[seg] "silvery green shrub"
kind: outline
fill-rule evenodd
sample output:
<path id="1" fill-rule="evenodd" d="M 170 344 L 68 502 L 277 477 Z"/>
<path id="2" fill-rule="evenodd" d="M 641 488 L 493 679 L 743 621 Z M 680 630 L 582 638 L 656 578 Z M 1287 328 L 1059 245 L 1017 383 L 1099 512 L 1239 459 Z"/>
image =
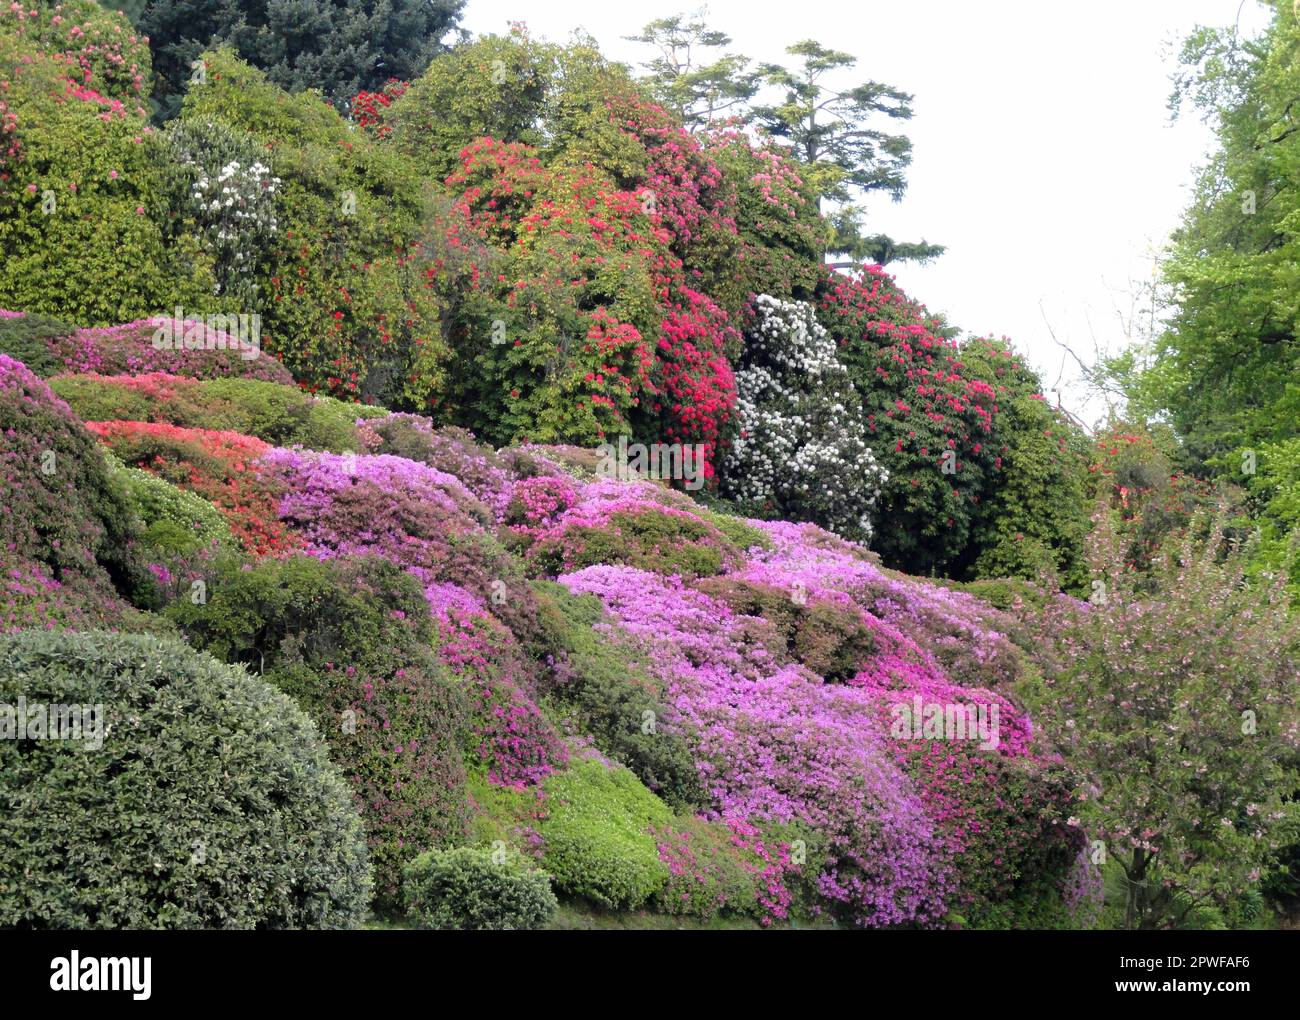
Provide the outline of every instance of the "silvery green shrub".
<path id="1" fill-rule="evenodd" d="M 519 852 L 501 847 L 467 847 L 428 851 L 409 863 L 404 870 L 404 889 L 410 917 L 423 927 L 443 929 L 482 930 L 517 930 L 538 928 L 547 922 L 557 906 L 548 875 L 528 863 Z"/>
<path id="2" fill-rule="evenodd" d="M 351 928 L 367 918 L 373 882 L 365 838 L 350 790 L 330 761 L 316 729 L 292 700 L 263 681 L 170 638 L 119 633 L 26 631 L 0 636 L 0 737 L 0 815 L 4 820 L 0 851 L 0 928 Z M 80 739 L 50 739 L 29 724 L 17 735 L 18 707 L 25 715 L 47 705 L 100 707 L 94 727 L 83 714 Z"/>

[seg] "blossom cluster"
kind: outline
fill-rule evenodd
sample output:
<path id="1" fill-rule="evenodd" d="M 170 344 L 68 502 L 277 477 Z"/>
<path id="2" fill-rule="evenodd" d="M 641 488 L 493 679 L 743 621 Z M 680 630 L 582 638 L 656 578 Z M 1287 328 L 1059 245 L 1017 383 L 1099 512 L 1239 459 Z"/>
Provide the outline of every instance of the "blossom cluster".
<path id="1" fill-rule="evenodd" d="M 269 357 L 245 358 L 240 339 L 216 332 L 203 347 L 155 346 L 154 337 L 162 328 L 174 335 L 184 335 L 191 320 L 178 320 L 161 315 L 116 326 L 77 329 L 65 336 L 47 341 L 53 356 L 62 361 L 68 372 L 107 375 L 161 373 L 199 378 L 243 377 L 291 385 L 293 379 L 279 362 Z"/>
<path id="2" fill-rule="evenodd" d="M 756 298 L 742 369 L 737 373 L 738 434 L 725 461 L 723 491 L 745 505 L 819 523 L 835 531 L 865 540 L 872 533 L 872 510 L 888 474 L 865 443 L 861 404 L 844 367 L 837 358 L 835 343 L 817 321 L 810 305 L 761 295 Z"/>

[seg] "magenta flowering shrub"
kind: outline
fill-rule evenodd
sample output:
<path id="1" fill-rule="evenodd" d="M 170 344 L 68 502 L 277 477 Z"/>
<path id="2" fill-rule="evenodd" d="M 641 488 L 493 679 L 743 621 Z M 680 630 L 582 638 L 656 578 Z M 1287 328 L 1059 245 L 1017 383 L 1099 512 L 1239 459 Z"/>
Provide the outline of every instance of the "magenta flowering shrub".
<path id="1" fill-rule="evenodd" d="M 645 152 L 645 164 L 634 187 L 655 224 L 668 232 L 671 251 L 682 261 L 682 272 L 690 286 L 727 295 L 730 303 L 744 298 L 738 284 L 735 259 L 740 243 L 736 220 L 738 201 L 735 186 L 697 139 L 660 106 L 630 92 L 613 96 L 606 103 L 611 123 Z"/>
<path id="2" fill-rule="evenodd" d="M 492 514 L 455 476 L 422 463 L 387 454 L 341 455 L 292 449 L 270 450 L 262 462 L 285 489 L 278 508 L 279 518 L 315 557 L 326 558 L 357 554 L 378 555 L 406 569 L 426 586 L 448 581 L 466 590 L 512 633 L 529 659 L 539 656 L 540 628 L 535 601 L 517 563 L 491 534 Z"/>
<path id="3" fill-rule="evenodd" d="M 797 823 L 825 838 L 825 859 L 814 876 L 804 876 L 783 843 L 767 839 L 758 899 L 763 917 L 779 919 L 789 911 L 791 877 L 812 879 L 822 907 L 863 926 L 1059 922 L 1065 912 L 1064 887 L 1083 836 L 1067 824 L 1071 779 L 1052 756 L 1039 749 L 1029 717 L 1006 693 L 1017 673 L 999 674 L 999 662 L 1016 654 L 1005 637 L 987 626 L 988 610 L 967 596 L 889 574 L 866 552 L 811 525 L 749 522 L 770 537 L 770 548 L 753 546 L 746 561 L 724 576 L 696 582 L 718 598 L 683 581 L 623 566 L 595 565 L 566 574 L 559 581 L 572 592 L 597 595 L 625 633 L 644 644 L 646 661 L 693 737 L 698 769 L 716 815 L 729 823 L 759 826 L 751 838 L 763 843 L 762 825 Z M 983 750 L 977 741 L 892 734 L 893 706 L 914 701 L 997 713 L 997 745 Z M 804 655 L 827 671 L 823 676 L 796 662 L 795 620 L 821 606 L 832 607 L 839 618 L 858 621 L 866 638 L 840 646 L 858 651 L 857 667 Z M 679 847 L 665 850 L 666 858 L 686 866 Z M 954 650 L 963 644 L 986 649 L 960 657 Z"/>
<path id="4" fill-rule="evenodd" d="M 516 535 L 528 538 L 535 537 L 558 524 L 560 517 L 577 503 L 578 495 L 574 482 L 565 476 L 538 476 L 516 480 L 511 489 L 510 500 L 505 509 L 504 524 Z"/>
<path id="5" fill-rule="evenodd" d="M 755 550 L 739 576 L 751 581 L 776 585 L 804 597 L 850 598 L 868 614 L 867 622 L 890 654 L 924 663 L 935 676 L 945 672 L 963 686 L 1007 686 L 1018 677 L 1020 666 L 1013 642 L 991 624 L 1004 622 L 1000 614 L 973 596 L 882 569 L 874 555 L 812 525 L 779 522 L 751 522 L 770 539 L 771 548 Z"/>
<path id="6" fill-rule="evenodd" d="M 595 566 L 559 578 L 570 591 L 598 595 L 625 630 L 653 646 L 652 666 L 668 686 L 668 698 L 699 735 L 698 765 L 718 814 L 725 819 L 801 822 L 825 833 L 832 860 L 817 882 L 824 899 L 861 925 L 936 924 L 944 917 L 951 879 L 939 856 L 938 836 L 922 805 L 892 761 L 871 694 L 846 686 L 826 685 L 800 666 L 775 666 L 767 649 L 742 644 L 736 619 L 726 605 L 690 589 L 679 580 L 625 567 Z"/>
<path id="7" fill-rule="evenodd" d="M 484 768 L 488 781 L 499 786 L 521 789 L 535 785 L 568 762 L 568 752 L 557 731 L 528 696 L 533 682 L 522 663 L 515 643 L 508 631 L 472 602 L 440 585 L 434 593 L 435 614 L 440 632 L 439 656 L 450 671 L 468 685 L 473 706 L 470 725 L 473 734 L 470 758 Z"/>
<path id="8" fill-rule="evenodd" d="M 366 423 L 374 437 L 370 452 L 390 454 L 423 463 L 455 476 L 486 506 L 499 518 L 511 497 L 511 472 L 501 458 L 489 448 L 479 444 L 471 432 L 455 427 L 435 428 L 431 419 L 415 414 L 395 413 Z"/>
<path id="9" fill-rule="evenodd" d="M 0 504 L 0 631 L 30 626 L 102 626 L 116 623 L 129 608 L 119 595 L 139 587 L 141 566 L 135 562 L 133 544 L 136 537 L 125 493 L 115 484 L 93 436 L 75 419 L 68 406 L 21 363 L 0 353 L 0 475 L 4 496 Z"/>
<path id="10" fill-rule="evenodd" d="M 111 13 L 92 0 L 67 0 L 54 4 L 23 4 L 12 0 L 8 5 L 0 6 L 0 31 L 10 33 L 38 47 L 63 66 L 69 80 L 120 102 L 141 103 L 147 96 L 151 61 L 147 37 L 138 35 L 121 13 Z"/>
<path id="11" fill-rule="evenodd" d="M 179 321 L 160 316 L 109 327 L 79 329 L 67 336 L 49 341 L 52 355 L 62 361 L 69 373 L 91 373 L 103 375 L 161 373 L 202 379 L 232 377 L 255 379 L 288 385 L 294 385 L 293 377 L 275 358 L 263 352 L 254 357 L 246 357 L 251 351 L 240 346 L 240 340 L 218 330 L 202 337 L 203 346 L 184 347 L 187 329 L 195 337 L 198 320 Z M 168 324 L 178 349 L 154 345 L 156 330 L 167 328 Z"/>
<path id="12" fill-rule="evenodd" d="M 672 825 L 653 829 L 660 859 L 669 871 L 668 881 L 656 896 L 657 906 L 663 913 L 694 916 L 707 919 L 723 911 L 741 914 L 752 914 L 759 910 L 757 874 L 763 870 L 751 856 L 742 851 L 742 839 L 724 824 L 696 818 L 677 819 Z"/>
<path id="13" fill-rule="evenodd" d="M 455 476 L 403 458 L 386 455 L 342 455 L 292 449 L 272 449 L 266 455 L 264 463 L 283 481 L 285 491 L 279 506 L 279 518 L 305 538 L 307 552 L 323 558 L 354 554 L 377 554 L 405 567 L 423 582 L 438 580 L 439 568 L 447 561 L 450 538 L 477 530 L 490 518 L 486 510 Z"/>

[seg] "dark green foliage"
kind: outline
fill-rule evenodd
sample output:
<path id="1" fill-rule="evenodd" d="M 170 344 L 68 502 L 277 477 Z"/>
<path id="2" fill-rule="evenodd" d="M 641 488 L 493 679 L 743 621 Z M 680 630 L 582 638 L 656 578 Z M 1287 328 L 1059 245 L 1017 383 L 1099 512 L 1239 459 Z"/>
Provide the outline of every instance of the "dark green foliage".
<path id="1" fill-rule="evenodd" d="M 716 577 L 698 580 L 695 587 L 712 597 L 724 601 L 738 614 L 760 617 L 772 624 L 774 632 L 771 636 L 773 650 L 785 659 L 800 662 L 829 681 L 842 682 L 853 677 L 878 651 L 874 637 L 862 620 L 860 612 L 852 607 L 821 599 L 798 601 L 790 592 L 768 585 L 727 577 Z"/>
<path id="2" fill-rule="evenodd" d="M 20 361 L 37 376 L 45 378 L 63 370 L 63 363 L 50 352 L 48 341 L 69 336 L 75 331 L 76 327 L 49 316 L 37 314 L 27 314 L 14 317 L 0 316 L 0 352 Z"/>
<path id="3" fill-rule="evenodd" d="M 31 928 L 275 928 L 356 927 L 366 918 L 371 886 L 363 834 L 350 794 L 305 715 L 271 686 L 192 650 L 179 641 L 134 635 L 32 631 L 0 638 L 0 704 L 102 706 L 103 746 L 54 739 L 0 739 L 0 792 L 6 835 L 0 842 L 0 926 Z"/>
<path id="4" fill-rule="evenodd" d="M 652 791 L 677 808 L 707 806 L 687 734 L 676 723 L 659 690 L 630 646 L 595 628 L 608 617 L 594 596 L 575 597 L 553 582 L 535 582 L 534 588 L 556 676 L 556 700 L 573 710 L 583 731 L 592 735 L 603 752 L 627 766 Z"/>
<path id="5" fill-rule="evenodd" d="M 995 388 L 998 409 L 991 440 L 1001 458 L 1001 474 L 993 478 L 972 528 L 969 547 L 952 572 L 959 577 L 963 572 L 981 578 L 1012 576 L 1034 579 L 1044 570 L 1054 572 L 1065 586 L 1077 590 L 1083 582 L 1082 551 L 1088 530 L 1091 505 L 1086 489 L 1088 441 L 1080 428 L 1042 399 L 1043 382 L 1006 341 L 978 338 L 963 345 L 960 358 L 966 367 Z"/>
<path id="6" fill-rule="evenodd" d="M 216 4 L 169 0 L 148 0 L 134 22 L 150 38 L 157 75 L 155 94 L 165 117 L 174 113 L 192 77 L 192 64 L 209 46 L 219 41 L 231 44 L 243 59 L 267 72 L 268 79 L 287 91 L 317 90 L 341 107 L 360 90 L 378 88 L 391 77 L 406 79 L 419 74 L 441 47 L 440 39 L 456 26 L 464 0 L 392 0 L 378 5 L 354 0 L 312 0 L 291 4 L 233 0 Z"/>
<path id="7" fill-rule="evenodd" d="M 518 852 L 475 847 L 428 851 L 408 864 L 403 870 L 403 889 L 410 917 L 426 928 L 470 930 L 525 930 L 543 927 L 558 905 L 546 874 L 530 865 Z"/>
<path id="8" fill-rule="evenodd" d="M 422 850 L 463 840 L 468 817 L 461 747 L 467 709 L 464 691 L 445 675 L 430 653 L 437 640 L 421 588 L 409 574 L 386 561 L 366 558 L 323 562 L 306 556 L 264 561 L 249 569 L 228 568 L 210 584 L 208 604 L 176 603 L 168 611 L 190 641 L 230 662 L 246 663 L 296 699 L 316 719 L 336 761 L 356 790 L 375 867 L 377 905 L 386 910 L 397 906 L 401 866 Z"/>

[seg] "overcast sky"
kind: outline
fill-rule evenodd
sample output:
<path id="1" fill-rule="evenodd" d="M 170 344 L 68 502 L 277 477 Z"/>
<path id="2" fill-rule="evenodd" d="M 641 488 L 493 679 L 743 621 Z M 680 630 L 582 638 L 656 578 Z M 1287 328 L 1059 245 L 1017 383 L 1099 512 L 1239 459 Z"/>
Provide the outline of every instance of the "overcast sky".
<path id="1" fill-rule="evenodd" d="M 1124 323 L 1132 310 L 1135 282 L 1151 277 L 1151 253 L 1160 249 L 1188 199 L 1195 169 L 1211 144 L 1210 132 L 1190 114 L 1171 125 L 1167 104 L 1178 43 L 1195 24 L 1239 25 L 1248 34 L 1267 25 L 1267 10 L 1255 0 L 984 0 L 852 0 L 846 3 L 773 3 L 762 0 L 711 0 L 707 21 L 734 38 L 734 50 L 761 61 L 783 61 L 785 46 L 808 37 L 859 57 L 852 79 L 875 79 L 914 94 L 914 116 L 904 129 L 914 144 L 908 192 L 901 203 L 873 202 L 869 227 L 903 240 L 924 239 L 949 246 L 947 253 L 930 266 L 891 265 L 902 287 L 966 331 L 1010 337 L 1044 375 L 1046 389 L 1059 385 L 1063 405 L 1092 422 L 1105 408 L 1086 398 L 1070 363 L 1047 329 L 1090 361 L 1096 347 L 1113 353 L 1127 344 Z M 651 19 L 700 8 L 698 0 L 523 2 L 519 0 L 468 0 L 463 25 L 473 33 L 505 32 L 509 21 L 525 21 L 533 35 L 563 42 L 576 27 L 592 33 L 609 57 L 635 64 L 647 58 L 647 48 L 622 41 Z"/>

